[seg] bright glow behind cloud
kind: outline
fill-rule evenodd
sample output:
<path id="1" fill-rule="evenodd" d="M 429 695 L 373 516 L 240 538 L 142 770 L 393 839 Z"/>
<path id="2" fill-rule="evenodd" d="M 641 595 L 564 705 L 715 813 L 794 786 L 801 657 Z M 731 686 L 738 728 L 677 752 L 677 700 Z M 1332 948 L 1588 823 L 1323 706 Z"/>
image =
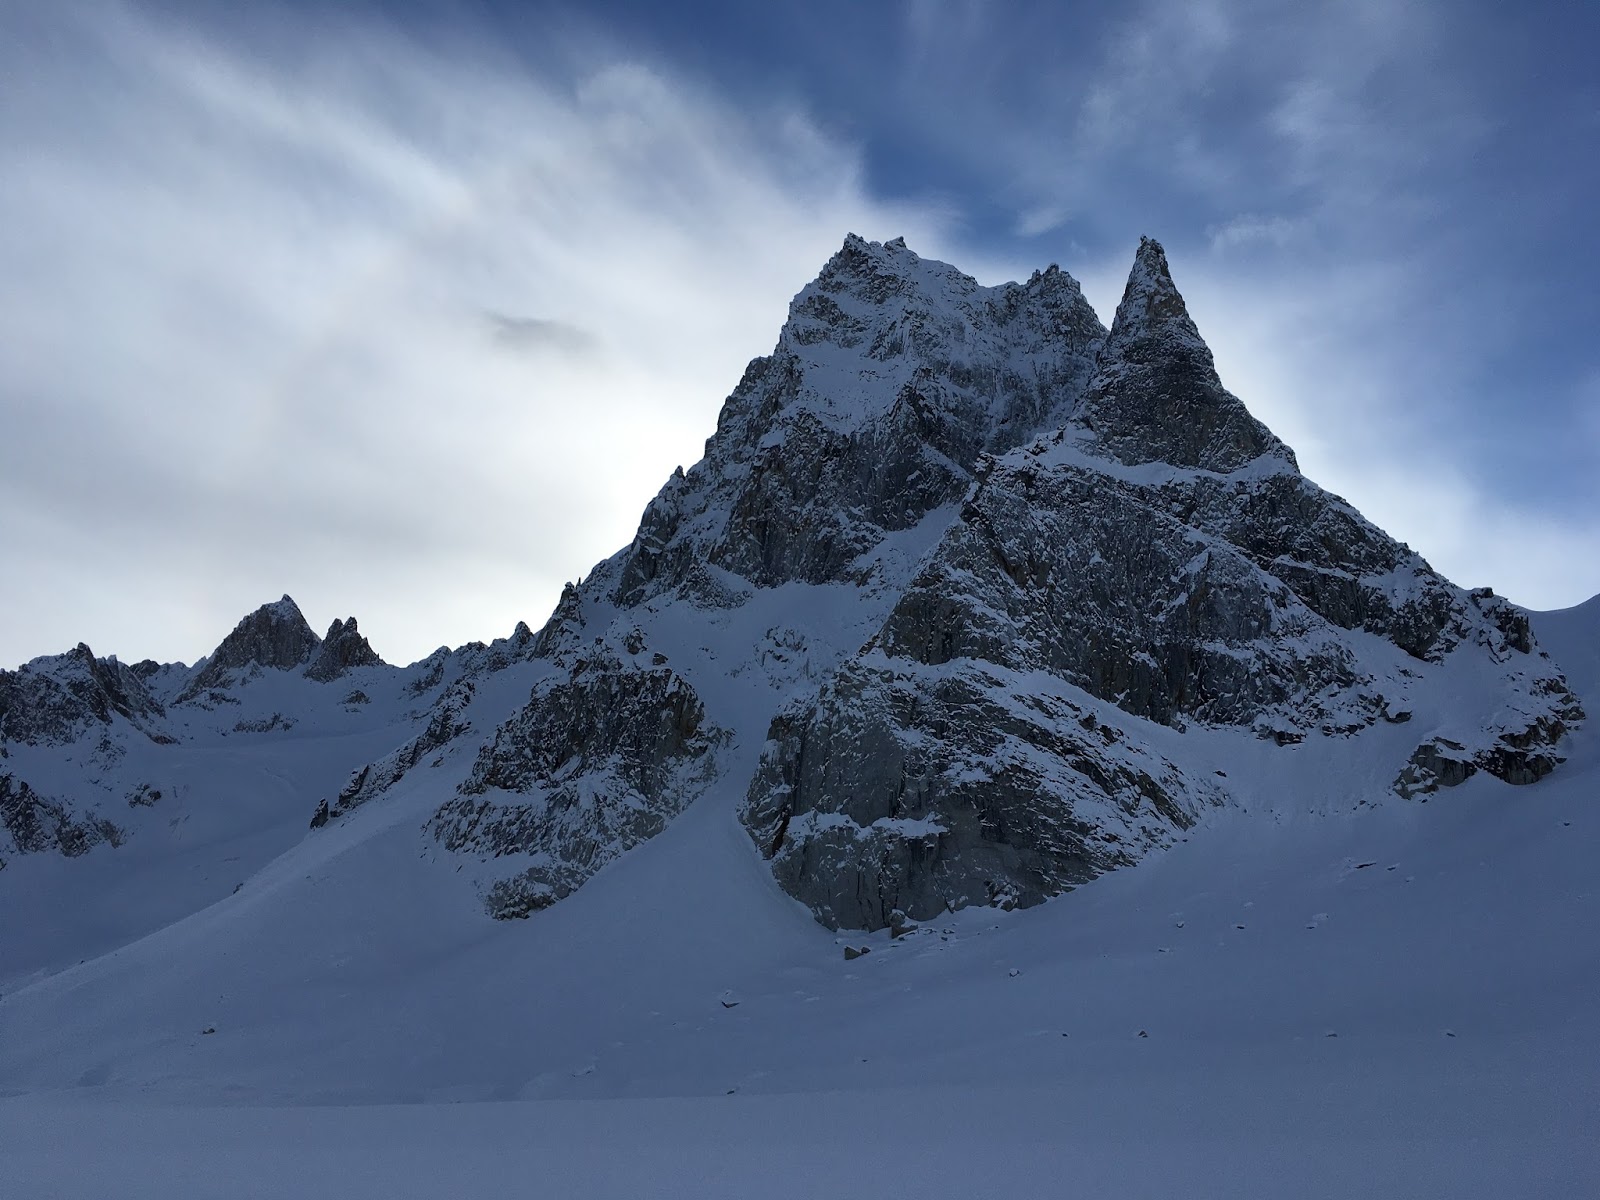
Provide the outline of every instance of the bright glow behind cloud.
<path id="1" fill-rule="evenodd" d="M 991 70 L 1005 41 L 1028 64 L 1046 34 L 971 3 L 911 5 L 903 39 L 872 51 L 924 145 L 940 145 L 993 191 L 954 202 L 1012 201 L 1026 246 L 1001 268 L 952 241 L 954 211 L 885 203 L 868 192 L 857 152 L 822 133 L 799 107 L 736 100 L 596 43 L 532 66 L 456 30 L 447 44 L 367 22 L 317 27 L 260 17 L 219 41 L 123 7 L 85 5 L 28 15 L 0 0 L 0 560 L 0 666 L 86 638 L 100 653 L 193 659 L 251 607 L 288 589 L 318 626 L 350 612 L 392 661 L 544 619 L 564 581 L 628 540 L 642 507 L 676 463 L 692 463 L 747 358 L 770 348 L 790 297 L 852 230 L 955 262 L 989 283 L 1061 260 L 1109 321 L 1139 232 L 1160 236 L 1226 383 L 1297 449 L 1304 469 L 1464 583 L 1488 582 L 1535 606 L 1576 601 L 1600 586 L 1600 529 L 1577 495 L 1556 508 L 1468 467 L 1489 403 L 1460 365 L 1507 321 L 1484 322 L 1476 290 L 1442 285 L 1437 262 L 1464 260 L 1447 244 L 1431 263 L 1404 239 L 1437 226 L 1414 178 L 1421 151 L 1471 144 L 1483 124 L 1436 74 L 1400 122 L 1367 94 L 1366 79 L 1411 77 L 1434 43 L 1439 13 L 1374 4 L 1264 26 L 1233 0 L 1144 0 L 1086 42 L 1083 71 Z M 1075 237 L 1094 226 L 1113 257 L 1087 263 Z M 1216 109 L 1240 79 L 1270 105 Z M 1572 432 L 1600 453 L 1600 425 Z"/>
<path id="2" fill-rule="evenodd" d="M 87 637 L 99 653 L 195 658 L 252 606 L 289 589 L 317 624 L 354 611 L 380 652 L 399 660 L 545 618 L 562 583 L 629 539 L 641 508 L 677 462 L 694 462 L 747 358 L 770 348 L 789 298 L 852 230 L 939 249 L 934 217 L 871 202 L 861 193 L 855 159 L 792 111 L 738 112 L 647 66 L 616 60 L 574 71 L 570 87 L 485 52 L 434 52 L 394 34 L 345 32 L 276 65 L 117 9 L 59 31 L 55 58 L 10 54 L 0 153 L 0 318 L 9 332 L 0 353 L 7 438 L 0 445 L 0 537 L 10 572 L 1 592 L 0 659 L 13 662 Z"/>

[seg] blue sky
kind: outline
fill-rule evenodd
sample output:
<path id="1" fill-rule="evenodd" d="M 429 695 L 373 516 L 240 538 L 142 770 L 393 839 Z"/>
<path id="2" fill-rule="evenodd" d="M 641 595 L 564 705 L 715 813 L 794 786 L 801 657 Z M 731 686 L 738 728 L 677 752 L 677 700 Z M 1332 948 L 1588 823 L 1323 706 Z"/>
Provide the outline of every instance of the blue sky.
<path id="1" fill-rule="evenodd" d="M 1107 321 L 1139 234 L 1159 237 L 1228 385 L 1298 450 L 1304 468 L 1466 585 L 1485 583 L 1536 608 L 1573 604 L 1600 590 L 1600 227 L 1591 214 L 1600 161 L 1600 77 L 1589 59 L 1600 25 L 1592 6 L 1413 3 L 847 4 L 327 5 L 33 4 L 0 0 L 0 386 L 1 660 L 12 663 L 87 639 L 99 653 L 193 660 L 247 609 L 288 589 L 318 626 L 354 611 L 380 651 L 398 660 L 545 617 L 562 584 L 627 540 L 642 506 L 676 464 L 693 462 L 745 360 L 770 349 L 787 302 L 850 230 L 948 259 L 989 283 L 1056 261 L 1078 277 Z"/>

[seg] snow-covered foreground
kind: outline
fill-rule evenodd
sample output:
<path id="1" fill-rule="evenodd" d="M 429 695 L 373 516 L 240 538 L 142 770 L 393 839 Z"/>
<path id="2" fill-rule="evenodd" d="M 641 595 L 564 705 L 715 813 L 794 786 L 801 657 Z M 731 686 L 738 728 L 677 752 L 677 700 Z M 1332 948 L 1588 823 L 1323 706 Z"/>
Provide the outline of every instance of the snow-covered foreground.
<path id="1" fill-rule="evenodd" d="M 723 798 L 711 797 L 562 903 L 526 922 L 490 923 L 463 900 L 444 863 L 420 871 L 405 799 L 287 851 L 229 898 L 120 950 L 30 982 L 0 1001 L 0 1191 L 18 1196 L 906 1196 L 998 1194 L 1116 1196 L 1569 1196 L 1600 1193 L 1600 884 L 1600 736 L 1582 731 L 1552 778 L 1518 790 L 1481 776 L 1424 804 L 1388 799 L 1341 815 L 1294 816 L 1294 803 L 1219 813 L 1172 850 L 1027 912 L 969 910 L 906 937 L 834 938 L 773 886 Z M 1586 698 L 1600 693 L 1580 654 L 1595 626 L 1575 610 L 1539 627 Z M 843 944 L 872 948 L 845 962 Z"/>

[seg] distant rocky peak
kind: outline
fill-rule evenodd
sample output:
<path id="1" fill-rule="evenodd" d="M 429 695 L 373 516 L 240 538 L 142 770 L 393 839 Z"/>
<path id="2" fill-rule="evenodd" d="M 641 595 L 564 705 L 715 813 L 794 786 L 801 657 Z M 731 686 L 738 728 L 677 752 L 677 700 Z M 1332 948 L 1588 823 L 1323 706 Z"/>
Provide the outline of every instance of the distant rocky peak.
<path id="1" fill-rule="evenodd" d="M 204 690 L 226 684 L 235 672 L 253 667 L 286 670 L 300 666 L 312 658 L 321 641 L 313 631 L 295 602 L 286 594 L 277 602 L 265 604 L 241 620 L 220 644 L 184 690 L 180 699 L 190 698 Z"/>
<path id="2" fill-rule="evenodd" d="M 379 664 L 383 661 L 358 630 L 356 619 L 352 616 L 343 621 L 335 619 L 306 672 L 309 678 L 325 682 L 337 678 L 353 668 Z"/>
<path id="3" fill-rule="evenodd" d="M 1087 392 L 1074 417 L 1074 425 L 1090 434 L 1098 452 L 1129 466 L 1156 463 L 1228 474 L 1267 455 L 1289 470 L 1298 470 L 1292 451 L 1248 412 L 1244 404 L 1220 383 L 1211 352 L 1200 335 L 1173 280 L 1163 247 L 1151 238 L 1142 238 L 1110 333 Z"/>

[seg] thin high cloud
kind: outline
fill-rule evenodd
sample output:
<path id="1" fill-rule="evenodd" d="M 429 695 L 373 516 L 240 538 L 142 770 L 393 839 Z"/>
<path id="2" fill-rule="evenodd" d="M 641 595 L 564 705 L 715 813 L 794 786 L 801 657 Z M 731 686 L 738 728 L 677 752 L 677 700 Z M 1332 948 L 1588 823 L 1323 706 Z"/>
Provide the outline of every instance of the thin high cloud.
<path id="1" fill-rule="evenodd" d="M 1569 376 L 1583 344 L 1536 345 L 1551 324 L 1485 270 L 1502 228 L 1494 199 L 1475 208 L 1475 195 L 1497 181 L 1470 182 L 1470 171 L 1508 117 L 1478 90 L 1487 77 L 1458 50 L 1452 11 L 1432 3 L 1307 5 L 1290 10 L 1246 0 L 1142 0 L 1096 31 L 1057 30 L 1054 70 L 1021 69 L 1047 33 L 992 21 L 973 60 L 1009 54 L 1025 90 L 995 106 L 948 77 L 955 46 L 944 59 L 924 45 L 921 102 L 960 139 L 968 167 L 1009 183 L 1014 232 L 1053 253 L 1062 241 L 1083 251 L 1070 266 L 1103 316 L 1113 312 L 1133 242 L 1141 232 L 1160 237 L 1228 385 L 1298 449 L 1305 470 L 1463 582 L 1488 583 L 1537 608 L 1570 604 L 1600 590 L 1600 484 L 1572 449 L 1595 410 Z"/>
<path id="2" fill-rule="evenodd" d="M 354 611 L 379 650 L 395 660 L 544 619 L 562 583 L 629 539 L 641 508 L 675 464 L 693 462 L 746 358 L 769 349 L 789 298 L 852 230 L 952 260 L 990 283 L 1060 260 L 1109 320 L 1139 232 L 1160 236 L 1228 384 L 1298 449 L 1304 467 L 1463 582 L 1487 582 L 1536 607 L 1571 603 L 1600 588 L 1592 480 L 1559 506 L 1487 471 L 1472 445 L 1496 433 L 1471 368 L 1485 341 L 1527 330 L 1463 280 L 1469 259 L 1418 234 L 1462 224 L 1433 212 L 1418 162 L 1479 144 L 1486 125 L 1460 80 L 1428 59 L 1446 29 L 1427 5 L 1326 6 L 1272 21 L 1255 5 L 1148 0 L 1115 24 L 1055 40 L 1034 14 L 923 2 L 907 11 L 905 44 L 872 42 L 880 73 L 911 146 L 942 149 L 951 178 L 979 178 L 1027 241 L 984 236 L 970 212 L 979 197 L 952 185 L 939 203 L 883 202 L 865 182 L 874 132 L 863 108 L 860 151 L 813 121 L 804 105 L 722 92 L 595 40 L 531 66 L 467 31 L 442 42 L 355 20 L 326 28 L 256 16 L 251 32 L 212 36 L 120 6 L 63 6 L 24 16 L 0 4 L 0 415 L 1 663 L 89 640 L 98 652 L 189 659 L 208 650 L 243 610 L 290 590 L 317 624 Z M 1565 411 L 1593 416 L 1600 394 L 1578 378 L 1563 392 Z M 1595 447 L 1594 428 L 1557 441 L 1573 464 Z"/>
<path id="3" fill-rule="evenodd" d="M 0 50 L 14 103 L 0 105 L 0 320 L 10 332 L 0 346 L 0 526 L 8 567 L 0 599 L 0 658 L 13 662 L 87 638 L 100 653 L 194 659 L 250 607 L 289 589 L 316 623 L 355 611 L 380 652 L 399 660 L 545 618 L 562 584 L 629 539 L 641 509 L 676 464 L 694 462 L 747 358 L 770 348 L 790 297 L 852 230 L 939 249 L 938 214 L 876 202 L 864 193 L 855 152 L 822 136 L 799 110 L 739 108 L 636 59 L 597 57 L 542 75 L 470 42 L 439 52 L 392 31 L 354 27 L 281 34 L 276 60 L 118 6 L 54 18 L 52 56 Z"/>

